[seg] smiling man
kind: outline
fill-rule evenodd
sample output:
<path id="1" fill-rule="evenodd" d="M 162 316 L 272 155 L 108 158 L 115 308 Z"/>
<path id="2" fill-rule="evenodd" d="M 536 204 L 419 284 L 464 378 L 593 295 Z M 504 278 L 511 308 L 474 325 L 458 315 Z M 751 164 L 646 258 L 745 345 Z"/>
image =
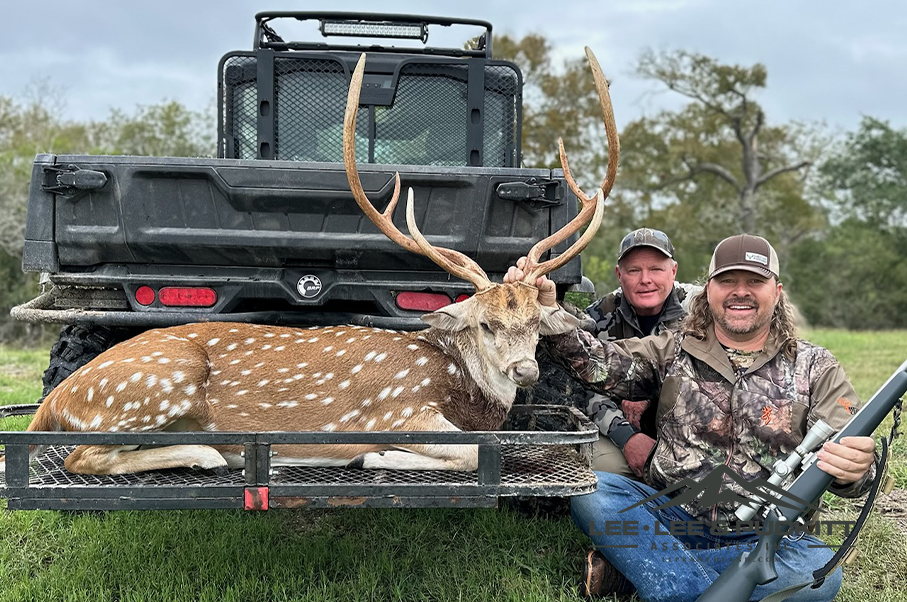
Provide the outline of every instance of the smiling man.
<path id="1" fill-rule="evenodd" d="M 789 455 L 819 418 L 837 431 L 851 419 L 850 409 L 860 403 L 839 362 L 826 350 L 797 337 L 791 307 L 780 284 L 778 255 L 764 238 L 742 234 L 721 241 L 713 253 L 705 289 L 693 298 L 690 311 L 678 331 L 620 341 L 603 341 L 580 329 L 543 339 L 551 357 L 559 358 L 596 391 L 623 399 L 645 400 L 657 406 L 656 432 L 646 451 L 642 483 L 617 474 L 597 471 L 597 492 L 572 498 L 571 509 L 576 524 L 589 535 L 596 548 L 587 558 L 582 581 L 585 595 L 597 595 L 630 590 L 614 568 L 634 585 L 642 601 L 694 601 L 743 550 L 751 550 L 759 537 L 753 531 L 716 533 L 734 517 L 733 495 L 707 502 L 692 500 L 670 508 L 667 490 L 687 480 L 700 482 L 716 470 L 733 471 L 741 478 L 722 483 L 722 489 L 746 497 L 739 480 L 768 479 L 775 461 Z M 865 494 L 875 473 L 874 440 L 870 437 L 846 437 L 838 443 L 826 442 L 817 454 L 818 467 L 836 478 L 830 492 L 849 498 Z M 830 559 L 833 553 L 809 533 L 798 539 L 789 539 L 776 553 L 777 580 L 755 589 L 756 599 L 801 582 Z M 800 590 L 790 601 L 832 600 L 841 585 L 840 568 L 829 575 L 820 587 Z M 540 304 L 555 304 L 554 284 L 541 277 L 537 282 Z M 705 525 L 696 533 L 675 534 L 668 530 L 672 522 Z M 607 520 L 637 525 L 637 530 L 605 529 Z M 522 277 L 522 259 L 504 278 L 514 282 Z M 639 503 L 655 495 L 654 505 Z"/>

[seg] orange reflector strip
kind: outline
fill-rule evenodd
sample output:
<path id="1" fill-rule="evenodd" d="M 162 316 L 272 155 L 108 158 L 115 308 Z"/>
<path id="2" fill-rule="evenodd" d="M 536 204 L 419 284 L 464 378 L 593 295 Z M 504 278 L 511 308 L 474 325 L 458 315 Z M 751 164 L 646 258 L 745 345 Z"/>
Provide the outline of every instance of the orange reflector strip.
<path id="1" fill-rule="evenodd" d="M 435 311 L 447 305 L 451 304 L 451 299 L 445 294 L 417 292 L 400 292 L 396 298 L 396 303 L 398 307 L 405 310 L 420 311 Z"/>
<path id="2" fill-rule="evenodd" d="M 259 487 L 246 487 L 244 490 L 244 510 L 259 511 L 267 511 L 269 508 L 269 489 L 266 485 Z"/>
<path id="3" fill-rule="evenodd" d="M 217 300 L 217 294 L 213 289 L 207 288 L 191 288 L 165 287 L 160 290 L 158 294 L 160 303 L 165 306 L 198 307 L 209 307 L 214 305 Z"/>

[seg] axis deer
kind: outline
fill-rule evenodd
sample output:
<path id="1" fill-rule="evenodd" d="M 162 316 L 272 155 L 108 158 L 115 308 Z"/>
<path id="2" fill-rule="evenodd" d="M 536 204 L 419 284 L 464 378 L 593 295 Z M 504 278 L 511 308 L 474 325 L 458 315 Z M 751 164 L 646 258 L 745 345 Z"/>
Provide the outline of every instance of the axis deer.
<path id="1" fill-rule="evenodd" d="M 165 431 L 185 430 L 266 431 L 420 431 L 497 430 L 503 423 L 519 387 L 533 384 L 539 376 L 534 350 L 540 336 L 573 330 L 579 321 L 563 309 L 540 307 L 535 280 L 566 263 L 586 246 L 601 223 L 604 203 L 617 171 L 619 146 L 606 82 L 592 51 L 586 49 L 601 102 L 609 143 L 608 175 L 595 195 L 585 195 L 572 179 L 561 140 L 558 148 L 567 181 L 583 205 L 577 216 L 562 229 L 536 244 L 529 253 L 525 280 L 514 284 L 494 284 L 472 259 L 454 250 L 432 246 L 419 231 L 414 218 L 412 188 L 408 192 L 406 216 L 411 239 L 397 230 L 391 218 L 401 190 L 398 173 L 393 196 L 383 214 L 374 208 L 362 189 L 355 161 L 355 127 L 366 54 L 362 54 L 352 78 L 344 122 L 344 160 L 350 187 L 359 206 L 384 234 L 406 249 L 429 257 L 448 272 L 472 283 L 477 291 L 471 298 L 422 317 L 431 327 L 421 332 L 400 332 L 356 326 L 321 327 L 308 329 L 232 323 L 199 323 L 148 331 L 109 349 L 72 374 L 47 396 L 27 430 L 34 431 Z M 273 465 L 353 466 L 368 468 L 475 470 L 478 460 L 475 445 L 413 445 L 328 444 L 276 446 Z M 78 473 L 113 474 L 176 467 L 218 468 L 243 466 L 238 446 L 178 445 L 146 449 L 133 446 L 82 445 L 64 460 L 67 470 Z M 588 223 L 587 230 L 563 255 L 541 262 L 540 256 Z"/>

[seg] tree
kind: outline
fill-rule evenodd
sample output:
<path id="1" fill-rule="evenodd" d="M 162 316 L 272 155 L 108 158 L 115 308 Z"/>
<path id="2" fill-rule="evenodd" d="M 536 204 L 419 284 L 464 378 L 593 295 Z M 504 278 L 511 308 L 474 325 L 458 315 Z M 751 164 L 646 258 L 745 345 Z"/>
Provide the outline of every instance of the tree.
<path id="1" fill-rule="evenodd" d="M 754 98 L 758 91 L 766 86 L 767 72 L 761 63 L 750 67 L 723 64 L 709 57 L 686 51 L 656 53 L 650 50 L 643 53 L 636 67 L 639 76 L 661 82 L 670 90 L 690 99 L 692 103 L 679 112 L 663 112 L 654 118 L 642 120 L 635 126 L 645 132 L 642 138 L 654 148 L 634 148 L 638 151 L 637 180 L 650 190 L 668 195 L 696 190 L 705 180 L 703 176 L 717 180 L 725 187 L 716 191 L 725 196 L 729 188 L 737 199 L 734 206 L 724 201 L 722 209 L 730 212 L 736 232 L 756 232 L 764 219 L 772 198 L 779 193 L 767 191 L 769 182 L 780 181 L 787 191 L 781 195 L 789 198 L 791 188 L 799 187 L 818 150 L 801 126 L 768 127 L 764 112 Z"/>

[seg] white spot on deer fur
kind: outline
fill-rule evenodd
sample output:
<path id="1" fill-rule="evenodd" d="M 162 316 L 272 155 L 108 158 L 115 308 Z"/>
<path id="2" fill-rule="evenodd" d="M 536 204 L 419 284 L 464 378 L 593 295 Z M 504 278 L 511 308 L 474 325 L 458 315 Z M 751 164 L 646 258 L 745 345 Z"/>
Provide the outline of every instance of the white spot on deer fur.
<path id="1" fill-rule="evenodd" d="M 431 379 L 430 378 L 426 378 L 422 380 L 420 384 L 424 387 L 429 385 L 431 381 Z"/>
<path id="2" fill-rule="evenodd" d="M 244 340 L 245 344 L 249 345 L 255 342 L 255 339 L 251 337 L 248 338 Z"/>
<path id="3" fill-rule="evenodd" d="M 401 413 L 401 414 L 404 418 L 409 417 L 413 414 L 413 408 L 411 407 L 406 407 Z"/>
<path id="4" fill-rule="evenodd" d="M 106 378 L 102 378 L 99 382 L 99 390 L 103 390 L 107 385 L 109 383 L 109 379 L 105 377 Z"/>
<path id="5" fill-rule="evenodd" d="M 301 380 L 304 376 L 304 374 L 297 374 L 292 377 L 292 380 Z"/>
<path id="6" fill-rule="evenodd" d="M 384 399 L 389 395 L 391 391 L 391 387 L 386 387 L 377 395 L 378 399 Z"/>
<path id="7" fill-rule="evenodd" d="M 316 337 L 311 337 L 313 338 L 309 338 L 308 341 L 309 343 L 313 343 L 318 341 L 318 338 Z"/>
<path id="8" fill-rule="evenodd" d="M 351 374 L 355 374 L 362 370 L 363 366 L 362 364 L 358 364 L 351 369 Z"/>
<path id="9" fill-rule="evenodd" d="M 399 396 L 405 388 L 406 387 L 400 386 L 393 390 L 392 397 L 394 397 L 395 398 Z"/>
<path id="10" fill-rule="evenodd" d="M 438 404 L 435 402 L 430 402 L 426 405 L 428 405 L 432 407 L 437 407 Z"/>
<path id="11" fill-rule="evenodd" d="M 239 329 L 233 328 L 228 331 L 231 333 L 237 333 Z"/>
<path id="12" fill-rule="evenodd" d="M 393 337 L 392 341 L 398 341 L 402 339 L 402 337 Z"/>
<path id="13" fill-rule="evenodd" d="M 244 395 L 248 393 L 248 390 L 239 390 L 241 391 L 237 391 L 236 394 L 238 396 Z"/>
<path id="14" fill-rule="evenodd" d="M 114 397 L 112 394 L 110 397 L 109 395 L 105 403 L 105 404 L 107 407 L 111 407 L 114 401 Z"/>
<path id="15" fill-rule="evenodd" d="M 452 375 L 457 373 L 458 369 L 456 365 L 452 363 L 447 367 L 447 372 Z"/>
<path id="16" fill-rule="evenodd" d="M 264 362 L 260 362 L 256 364 L 253 368 L 258 368 L 264 366 Z"/>
<path id="17" fill-rule="evenodd" d="M 102 363 L 97 367 L 100 369 L 105 368 L 113 364 L 114 362 L 110 360 L 109 360 Z"/>
<path id="18" fill-rule="evenodd" d="M 276 371 L 280 373 L 285 373 L 289 372 L 289 368 L 283 367 L 285 368 L 280 368 Z"/>
<path id="19" fill-rule="evenodd" d="M 387 353 L 383 352 L 375 356 L 374 360 L 377 364 L 387 357 Z"/>
<path id="20" fill-rule="evenodd" d="M 230 365 L 235 365 L 239 363 L 240 363 L 241 360 L 237 359 L 235 359 L 230 362 Z"/>
<path id="21" fill-rule="evenodd" d="M 372 401 L 370 398 L 362 401 L 361 405 L 364 407 L 367 407 L 371 405 Z"/>
<path id="22" fill-rule="evenodd" d="M 292 335 L 285 333 L 284 333 L 280 335 L 280 338 L 288 338 Z"/>
<path id="23" fill-rule="evenodd" d="M 191 333 L 186 336 L 189 338 L 197 338 L 198 334 L 196 333 Z"/>
<path id="24" fill-rule="evenodd" d="M 341 423 L 345 423 L 352 419 L 360 414 L 360 412 L 358 409 L 354 409 L 341 417 L 340 420 Z"/>
<path id="25" fill-rule="evenodd" d="M 225 407 L 228 409 L 234 409 L 238 408 L 238 405 L 234 404 L 227 404 Z"/>
<path id="26" fill-rule="evenodd" d="M 407 346 L 407 349 L 415 351 L 414 350 L 419 350 L 419 346 L 414 344 L 411 344 Z"/>
<path id="27" fill-rule="evenodd" d="M 87 395 L 87 399 L 90 403 L 93 399 L 94 393 L 94 391 L 93 387 L 89 387 Z"/>
<path id="28" fill-rule="evenodd" d="M 356 341 L 356 339 L 355 337 L 351 337 L 347 339 L 346 342 L 348 344 L 352 343 Z"/>
<path id="29" fill-rule="evenodd" d="M 337 357 L 343 356 L 346 352 L 346 350 L 345 349 L 338 351 L 336 354 Z"/>
<path id="30" fill-rule="evenodd" d="M 267 385 L 270 381 L 271 380 L 265 379 L 260 381 L 259 380 L 258 387 L 263 387 Z"/>
<path id="31" fill-rule="evenodd" d="M 75 393 L 78 389 L 79 388 L 78 385 L 73 385 L 70 390 L 70 393 Z"/>
<path id="32" fill-rule="evenodd" d="M 249 351 L 244 352 L 244 355 L 247 356 L 251 356 L 254 352 L 253 350 L 249 350 Z"/>
<path id="33" fill-rule="evenodd" d="M 156 351 L 151 353 L 151 356 L 156 357 L 162 356 L 163 354 L 164 353 L 160 351 Z"/>
<path id="34" fill-rule="evenodd" d="M 226 386 L 230 384 L 231 380 L 227 379 L 227 380 L 220 381 L 219 385 Z"/>
<path id="35" fill-rule="evenodd" d="M 61 412 L 61 417 L 65 420 L 74 428 L 78 430 L 86 430 L 87 426 L 85 422 L 73 415 L 64 407 Z"/>
<path id="36" fill-rule="evenodd" d="M 222 371 L 220 370 L 216 370 L 211 372 L 211 375 L 214 376 L 221 374 Z"/>
<path id="37" fill-rule="evenodd" d="M 276 335 L 275 334 L 271 332 L 266 332 L 264 336 L 267 338 L 272 338 Z"/>
<path id="38" fill-rule="evenodd" d="M 135 383 L 142 379 L 143 374 L 142 372 L 136 372 L 131 375 L 130 380 L 133 383 Z"/>
<path id="39" fill-rule="evenodd" d="M 228 345 L 226 349 L 229 351 L 231 351 L 235 350 L 238 345 L 237 343 L 230 343 L 232 344 Z"/>
<path id="40" fill-rule="evenodd" d="M 246 376 L 250 374 L 251 374 L 251 370 L 243 370 L 242 372 L 241 370 L 241 375 Z"/>
<path id="41" fill-rule="evenodd" d="M 330 372 L 326 374 L 325 373 L 324 379 L 326 380 L 330 380 L 334 378 L 334 373 Z"/>
<path id="42" fill-rule="evenodd" d="M 174 383 L 181 383 L 184 379 L 185 381 L 185 373 L 181 371 L 175 371 L 172 376 L 172 379 Z"/>
<path id="43" fill-rule="evenodd" d="M 335 431 L 336 427 L 336 425 L 332 423 L 329 423 L 325 425 L 319 429 L 323 431 L 331 432 Z"/>
<path id="44" fill-rule="evenodd" d="M 403 418 L 392 423 L 391 428 L 396 428 L 403 425 L 405 421 Z"/>
<path id="45" fill-rule="evenodd" d="M 364 362 L 365 360 L 367 362 L 372 360 L 377 354 L 377 352 L 373 351 L 369 351 L 364 358 Z"/>
<path id="46" fill-rule="evenodd" d="M 315 393 L 312 393 L 305 395 L 305 399 L 308 400 L 312 400 L 316 399 L 319 395 Z"/>
<path id="47" fill-rule="evenodd" d="M 372 419 L 370 419 L 366 425 L 366 430 L 370 430 L 373 428 L 376 421 L 373 417 Z"/>
<path id="48" fill-rule="evenodd" d="M 284 392 L 289 390 L 289 389 L 285 387 L 277 389 L 277 392 Z"/>
<path id="49" fill-rule="evenodd" d="M 272 407 L 272 404 L 268 403 L 259 403 L 258 406 L 264 409 L 268 409 Z"/>
<path id="50" fill-rule="evenodd" d="M 418 366 L 423 366 L 428 363 L 428 358 L 423 356 L 423 357 L 418 358 L 415 363 Z"/>
<path id="51" fill-rule="evenodd" d="M 262 350 L 268 350 L 272 348 L 272 345 L 268 344 L 267 344 L 262 347 Z"/>
<path id="52" fill-rule="evenodd" d="M 387 421 L 388 420 L 392 417 L 393 413 L 394 412 L 389 411 L 384 415 L 383 420 Z"/>
<path id="53" fill-rule="evenodd" d="M 159 382 L 163 391 L 166 393 L 170 393 L 173 389 L 172 383 L 169 379 L 163 378 Z"/>
<path id="54" fill-rule="evenodd" d="M 163 400 L 159 405 L 159 409 L 160 411 L 164 411 L 168 409 L 170 405 L 169 400 Z"/>
<path id="55" fill-rule="evenodd" d="M 90 426 L 88 427 L 94 429 L 101 425 L 102 419 L 100 415 L 96 415 L 92 420 L 89 425 Z"/>
<path id="56" fill-rule="evenodd" d="M 405 377 L 409 374 L 410 369 L 404 369 L 396 374 L 394 377 L 396 379 L 401 379 Z"/>
<path id="57" fill-rule="evenodd" d="M 326 397 L 320 402 L 324 405 L 329 405 L 335 399 L 332 397 Z"/>
<path id="58" fill-rule="evenodd" d="M 141 418 L 143 423 L 147 423 L 151 421 L 151 417 L 147 415 Z"/>
<path id="59" fill-rule="evenodd" d="M 148 363 L 152 361 L 153 359 L 152 357 L 148 356 L 143 356 L 140 360 L 144 363 Z"/>
<path id="60" fill-rule="evenodd" d="M 365 335 L 361 338 L 364 340 L 368 340 L 367 339 L 371 338 L 371 335 Z"/>
<path id="61" fill-rule="evenodd" d="M 333 346 L 330 345 L 324 348 L 323 349 L 324 354 L 333 350 Z"/>
<path id="62" fill-rule="evenodd" d="M 163 358 L 163 357 L 158 359 L 158 363 L 161 364 L 166 364 L 170 363 L 171 360 L 168 358 Z"/>
<path id="63" fill-rule="evenodd" d="M 420 385 L 416 385 L 410 390 L 415 393 L 419 391 L 421 387 Z"/>
<path id="64" fill-rule="evenodd" d="M 242 417 L 248 417 L 249 415 L 248 413 L 244 412 L 240 412 L 238 415 Z"/>
<path id="65" fill-rule="evenodd" d="M 350 384 L 350 380 L 345 380 L 340 383 L 339 382 L 338 388 L 343 389 L 344 389 L 348 388 Z"/>
<path id="66" fill-rule="evenodd" d="M 131 363 L 135 361 L 135 358 L 129 358 L 121 360 L 121 363 Z"/>
<path id="67" fill-rule="evenodd" d="M 156 417 L 156 423 L 157 425 L 161 425 L 165 424 L 167 420 L 167 416 L 166 416 L 162 414 Z"/>
<path id="68" fill-rule="evenodd" d="M 308 363 L 306 362 L 301 362 L 296 365 L 297 368 L 304 368 L 308 366 Z"/>
<path id="69" fill-rule="evenodd" d="M 129 384 L 126 381 L 119 383 L 116 388 L 116 392 L 121 392 L 125 390 L 128 385 Z"/>
<path id="70" fill-rule="evenodd" d="M 278 407 L 289 408 L 294 408 L 298 406 L 298 402 L 296 401 L 284 401 L 276 404 Z"/>

